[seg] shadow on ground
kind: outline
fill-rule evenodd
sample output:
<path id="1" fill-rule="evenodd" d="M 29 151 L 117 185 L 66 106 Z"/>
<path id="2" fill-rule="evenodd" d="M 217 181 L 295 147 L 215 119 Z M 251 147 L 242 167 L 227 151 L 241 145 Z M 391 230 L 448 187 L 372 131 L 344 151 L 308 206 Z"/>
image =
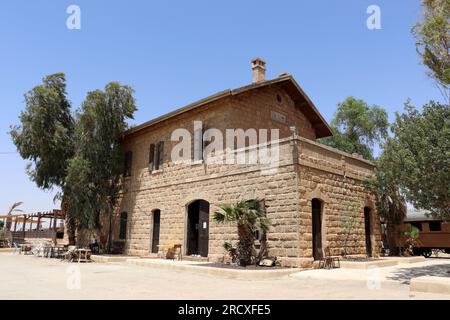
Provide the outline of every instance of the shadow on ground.
<path id="1" fill-rule="evenodd" d="M 400 281 L 401 283 L 409 285 L 412 278 L 423 276 L 431 276 L 446 277 L 450 277 L 450 264 L 445 264 L 441 265 L 436 265 L 420 267 L 412 268 L 405 268 L 399 269 L 388 276 L 386 278 L 390 280 Z"/>

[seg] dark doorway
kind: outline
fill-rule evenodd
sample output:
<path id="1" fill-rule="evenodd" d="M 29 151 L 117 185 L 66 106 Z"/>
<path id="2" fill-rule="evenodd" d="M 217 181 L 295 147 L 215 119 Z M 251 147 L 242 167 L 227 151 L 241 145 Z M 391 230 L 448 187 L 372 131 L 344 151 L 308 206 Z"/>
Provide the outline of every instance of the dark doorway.
<path id="1" fill-rule="evenodd" d="M 159 211 L 158 209 L 153 211 L 153 225 L 152 244 L 152 253 L 158 253 L 158 249 L 160 232 L 160 209 Z"/>
<path id="2" fill-rule="evenodd" d="M 370 216 L 371 216 L 370 212 L 370 208 L 366 207 L 364 207 L 364 214 L 365 230 L 365 234 L 366 252 L 368 257 L 372 257 L 372 252 L 371 233 L 371 221 Z"/>
<path id="3" fill-rule="evenodd" d="M 202 200 L 197 200 L 188 205 L 187 230 L 187 255 L 199 255 L 203 257 L 208 257 L 209 229 L 209 202 Z"/>
<path id="4" fill-rule="evenodd" d="M 313 250 L 313 254 L 314 260 L 319 260 L 323 258 L 322 241 L 322 202 L 318 199 L 312 199 L 312 234 Z"/>
<path id="5" fill-rule="evenodd" d="M 126 239 L 127 231 L 127 212 L 122 212 L 120 215 L 119 235 L 119 237 L 120 240 L 124 240 Z"/>

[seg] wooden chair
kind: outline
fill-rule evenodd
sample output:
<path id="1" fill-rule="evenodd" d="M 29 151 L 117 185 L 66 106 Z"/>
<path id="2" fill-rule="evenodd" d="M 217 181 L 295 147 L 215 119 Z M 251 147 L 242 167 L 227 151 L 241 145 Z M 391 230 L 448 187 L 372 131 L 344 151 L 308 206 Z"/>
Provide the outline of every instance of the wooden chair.
<path id="1" fill-rule="evenodd" d="M 175 257 L 176 259 L 181 261 L 182 259 L 182 245 L 180 244 L 172 244 L 168 245 L 159 245 L 159 247 L 163 247 L 167 248 L 166 252 L 165 253 L 165 258 L 168 259 L 175 260 Z"/>
<path id="2" fill-rule="evenodd" d="M 182 261 L 182 245 L 180 244 L 175 244 L 174 247 L 174 257 L 177 257 L 177 260 Z"/>
<path id="3" fill-rule="evenodd" d="M 331 250 L 327 247 L 324 251 L 325 253 L 324 257 L 319 261 L 319 268 L 329 269 L 334 268 L 340 268 L 340 260 L 339 256 L 331 256 L 330 251 Z"/>

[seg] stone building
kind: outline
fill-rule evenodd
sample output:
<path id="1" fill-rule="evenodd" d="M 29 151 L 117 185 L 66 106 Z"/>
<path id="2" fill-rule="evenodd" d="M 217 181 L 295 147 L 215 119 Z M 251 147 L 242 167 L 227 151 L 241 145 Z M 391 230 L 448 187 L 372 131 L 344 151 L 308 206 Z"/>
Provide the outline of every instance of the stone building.
<path id="1" fill-rule="evenodd" d="M 330 128 L 311 101 L 291 75 L 285 73 L 272 80 L 265 80 L 265 61 L 256 58 L 252 62 L 253 84 L 236 89 L 223 91 L 130 129 L 124 138 L 123 145 L 126 155 L 126 169 L 122 195 L 113 226 L 113 239 L 123 241 L 126 255 L 153 256 L 158 250 L 158 245 L 181 243 L 184 255 L 207 257 L 208 261 L 218 261 L 224 258 L 223 242 L 237 240 L 236 227 L 231 225 L 219 225 L 213 221 L 214 212 L 224 203 L 232 204 L 241 199 L 259 199 L 264 201 L 267 216 L 273 221 L 267 237 L 270 256 L 276 256 L 283 266 L 307 266 L 322 256 L 327 247 L 332 255 L 345 253 L 357 255 L 378 255 L 380 238 L 380 226 L 372 195 L 365 190 L 361 182 L 373 172 L 373 164 L 356 155 L 351 155 L 318 143 L 316 139 L 332 135 Z M 203 153 L 207 145 L 206 132 L 212 128 L 219 130 L 225 138 L 227 129 L 242 129 L 247 134 L 253 127 L 259 134 L 257 141 L 248 134 L 244 140 L 244 145 L 239 145 L 236 138 L 226 145 L 229 154 L 250 156 L 263 147 L 277 147 L 277 158 L 270 163 L 261 161 L 241 163 L 209 162 Z M 181 140 L 172 141 L 174 132 L 180 128 L 192 135 L 190 163 L 173 161 L 173 150 Z M 216 150 L 212 154 L 223 160 L 226 154 Z M 194 127 L 200 120 L 202 124 L 200 131 Z M 271 136 L 264 140 L 265 128 Z"/>

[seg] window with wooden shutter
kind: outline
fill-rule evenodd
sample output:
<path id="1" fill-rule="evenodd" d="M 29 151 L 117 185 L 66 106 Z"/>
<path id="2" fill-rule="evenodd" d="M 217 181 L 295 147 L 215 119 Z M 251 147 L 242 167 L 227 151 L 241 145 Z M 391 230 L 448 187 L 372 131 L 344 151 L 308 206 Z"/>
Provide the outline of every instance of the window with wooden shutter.
<path id="1" fill-rule="evenodd" d="M 158 145 L 158 155 L 157 168 L 158 170 L 163 168 L 164 156 L 164 141 L 160 141 Z"/>
<path id="2" fill-rule="evenodd" d="M 149 153 L 149 159 L 148 168 L 150 172 L 154 170 L 155 168 L 155 144 L 150 144 Z"/>
<path id="3" fill-rule="evenodd" d="M 203 153 L 205 145 L 204 146 L 204 141 L 203 137 L 204 133 L 204 129 L 205 128 L 201 127 L 194 132 L 194 161 L 197 161 L 205 159 L 204 158 Z"/>

